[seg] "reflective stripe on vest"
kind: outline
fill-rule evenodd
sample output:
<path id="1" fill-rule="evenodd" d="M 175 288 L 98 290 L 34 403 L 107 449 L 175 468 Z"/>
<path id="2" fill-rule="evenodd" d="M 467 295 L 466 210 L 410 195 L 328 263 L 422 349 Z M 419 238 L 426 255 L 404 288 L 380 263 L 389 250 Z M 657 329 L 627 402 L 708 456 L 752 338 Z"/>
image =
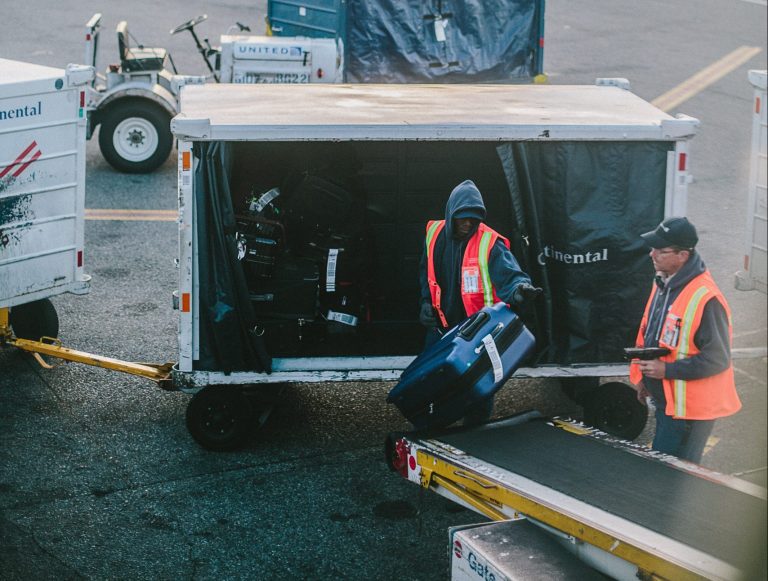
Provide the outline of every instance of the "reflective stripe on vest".
<path id="1" fill-rule="evenodd" d="M 435 272 L 433 254 L 434 256 L 434 247 L 438 236 L 445 224 L 445 220 L 429 221 L 427 227 L 426 244 L 427 266 L 428 270 L 427 274 L 428 280 L 428 284 L 432 305 L 437 314 L 441 324 L 444 328 L 448 328 L 448 323 L 441 306 L 441 289 L 437 282 Z"/>
<path id="2" fill-rule="evenodd" d="M 482 235 L 478 251 L 478 265 L 483 283 L 483 297 L 485 306 L 492 306 L 494 303 L 493 289 L 489 273 L 488 258 L 490 254 L 491 242 L 493 238 L 493 234 L 489 231 L 485 231 Z"/>
<path id="3" fill-rule="evenodd" d="M 698 352 L 693 342 L 695 331 L 694 327 L 695 315 L 700 306 L 701 300 L 707 295 L 708 289 L 705 287 L 701 287 L 696 290 L 685 308 L 676 357 L 676 361 L 690 356 L 692 349 Z M 677 417 L 686 417 L 687 389 L 687 380 L 673 380 L 674 400 L 674 415 Z"/>

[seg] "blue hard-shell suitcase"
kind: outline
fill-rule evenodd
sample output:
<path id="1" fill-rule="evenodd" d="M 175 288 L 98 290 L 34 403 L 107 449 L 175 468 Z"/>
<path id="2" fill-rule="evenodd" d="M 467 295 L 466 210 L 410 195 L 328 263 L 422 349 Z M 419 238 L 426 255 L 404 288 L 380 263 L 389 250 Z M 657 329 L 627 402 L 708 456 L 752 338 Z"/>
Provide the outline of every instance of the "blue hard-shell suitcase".
<path id="1" fill-rule="evenodd" d="M 470 405 L 494 394 L 530 354 L 535 346 L 535 339 L 515 313 L 506 305 L 500 302 L 491 307 L 486 307 L 446 333 L 440 340 L 422 353 L 403 372 L 398 383 L 389 393 L 387 401 L 394 404 L 418 430 L 444 427 L 462 418 Z"/>

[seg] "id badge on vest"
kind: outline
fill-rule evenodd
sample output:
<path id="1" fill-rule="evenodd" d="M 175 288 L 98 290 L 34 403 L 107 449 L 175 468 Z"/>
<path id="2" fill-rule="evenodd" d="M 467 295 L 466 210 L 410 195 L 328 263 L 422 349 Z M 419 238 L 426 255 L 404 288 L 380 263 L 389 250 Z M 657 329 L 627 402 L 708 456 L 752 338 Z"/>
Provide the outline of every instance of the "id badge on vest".
<path id="1" fill-rule="evenodd" d="M 659 342 L 664 344 L 672 348 L 677 348 L 680 336 L 682 322 L 682 318 L 676 315 L 669 313 L 664 322 Z"/>
<path id="2" fill-rule="evenodd" d="M 464 293 L 479 293 L 479 267 L 464 267 L 462 270 L 462 288 Z"/>

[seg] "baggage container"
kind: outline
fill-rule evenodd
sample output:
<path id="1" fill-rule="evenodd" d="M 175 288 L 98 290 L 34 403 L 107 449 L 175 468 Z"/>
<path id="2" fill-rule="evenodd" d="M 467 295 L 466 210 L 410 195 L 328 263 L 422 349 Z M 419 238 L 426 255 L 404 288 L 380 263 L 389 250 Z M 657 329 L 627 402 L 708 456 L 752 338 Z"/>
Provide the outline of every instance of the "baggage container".
<path id="1" fill-rule="evenodd" d="M 768 124 L 766 110 L 768 106 L 766 99 L 766 70 L 751 70 L 747 76 L 754 89 L 750 170 L 747 200 L 747 213 L 744 262 L 744 268 L 736 274 L 735 285 L 738 290 L 757 290 L 763 293 L 768 292 L 768 149 Z"/>
<path id="2" fill-rule="evenodd" d="M 0 59 L 0 309 L 10 308 L 11 323 L 18 335 L 20 320 L 14 325 L 14 306 L 18 317 L 24 310 L 26 319 L 37 315 L 21 308 L 22 305 L 41 304 L 50 297 L 67 292 L 82 294 L 89 291 L 90 276 L 84 273 L 83 241 L 84 237 L 85 163 L 86 118 L 85 90 L 93 75 L 93 67 L 70 65 L 64 70 L 4 59 Z"/>
<path id="3" fill-rule="evenodd" d="M 481 400 L 491 397 L 521 364 L 534 348 L 535 339 L 517 316 L 502 302 L 490 307 L 485 307 L 449 331 L 414 360 L 403 373 L 397 385 L 390 391 L 387 401 L 394 404 L 417 429 L 445 427 L 463 417 L 468 408 Z"/>
<path id="4" fill-rule="evenodd" d="M 653 229 L 665 216 L 686 214 L 689 140 L 696 134 L 698 120 L 682 115 L 672 117 L 630 92 L 626 79 L 599 79 L 594 86 L 441 84 L 437 85 L 211 85 L 183 87 L 180 112 L 171 123 L 179 145 L 179 355 L 173 378 L 180 389 L 199 395 L 223 385 L 254 385 L 285 382 L 394 381 L 423 349 L 425 329 L 418 323 L 420 259 L 423 253 L 427 220 L 442 218 L 450 190 L 465 179 L 473 179 L 484 196 L 490 226 L 508 238 L 520 265 L 544 291 L 522 318 L 538 344 L 530 364 L 516 372 L 516 376 L 561 378 L 564 384 L 578 379 L 584 403 L 606 418 L 600 429 L 622 428 L 627 418 L 623 403 L 638 404 L 632 388 L 600 390 L 600 399 L 588 398 L 602 377 L 627 375 L 622 347 L 632 346 L 653 273 L 640 233 Z M 280 187 L 282 208 L 289 206 L 288 193 L 296 175 L 319 175 L 352 193 L 363 202 L 360 230 L 366 237 L 363 266 L 368 276 L 353 334 L 328 334 L 322 315 L 310 325 L 284 319 L 283 328 L 301 331 L 301 343 L 278 340 L 263 323 L 269 313 L 253 313 L 248 285 L 237 257 L 235 214 L 241 210 L 237 192 L 265 192 Z M 618 393 L 621 405 L 604 405 Z M 286 224 L 288 256 L 293 242 Z"/>
<path id="5" fill-rule="evenodd" d="M 308 3 L 291 0 L 267 0 L 268 34 L 284 37 L 311 37 L 321 39 L 335 39 L 344 52 L 344 82 L 380 83 L 385 82 L 409 83 L 422 82 L 472 83 L 493 82 L 543 82 L 544 34 L 544 0 L 464 0 L 457 2 L 438 0 L 401 0 L 395 3 L 390 0 L 314 0 Z"/>

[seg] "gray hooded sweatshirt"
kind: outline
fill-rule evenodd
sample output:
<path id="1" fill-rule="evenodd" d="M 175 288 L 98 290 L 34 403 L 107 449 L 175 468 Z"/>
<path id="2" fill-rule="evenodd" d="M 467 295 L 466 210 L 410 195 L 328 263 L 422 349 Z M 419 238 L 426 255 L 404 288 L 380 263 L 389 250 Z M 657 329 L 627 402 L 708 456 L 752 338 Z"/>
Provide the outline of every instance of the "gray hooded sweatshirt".
<path id="1" fill-rule="evenodd" d="M 453 218 L 458 215 L 462 217 L 474 217 L 482 221 L 486 219 L 486 210 L 481 193 L 471 180 L 466 180 L 454 188 L 446 204 L 445 217 L 446 225 L 437 238 L 435 245 L 435 275 L 441 290 L 441 306 L 450 327 L 455 326 L 467 317 L 461 297 L 461 265 L 468 240 L 475 234 L 475 229 L 464 239 L 457 239 L 453 227 Z M 514 292 L 521 283 L 531 283 L 529 276 L 523 272 L 514 256 L 501 240 L 497 240 L 491 250 L 489 261 L 489 272 L 492 284 L 499 298 L 505 302 L 512 304 Z M 421 301 L 432 304 L 427 277 L 427 257 L 425 244 L 420 267 Z"/>

